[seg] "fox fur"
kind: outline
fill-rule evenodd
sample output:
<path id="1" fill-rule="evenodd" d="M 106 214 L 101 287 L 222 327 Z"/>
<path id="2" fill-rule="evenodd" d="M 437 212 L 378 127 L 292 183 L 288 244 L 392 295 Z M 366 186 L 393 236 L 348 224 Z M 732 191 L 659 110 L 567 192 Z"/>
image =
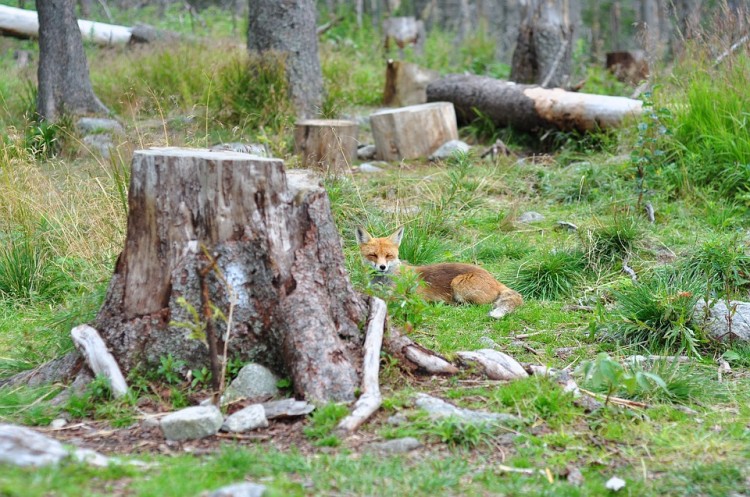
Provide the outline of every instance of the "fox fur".
<path id="1" fill-rule="evenodd" d="M 401 262 L 399 258 L 399 248 L 404 232 L 403 226 L 387 237 L 375 238 L 359 226 L 356 230 L 356 236 L 363 258 L 377 273 L 376 280 L 381 281 L 385 277 L 399 273 L 402 268 L 408 268 L 416 272 L 425 285 L 421 286 L 418 291 L 426 300 L 453 303 L 484 304 L 494 304 L 489 314 L 493 318 L 500 319 L 514 310 L 524 302 L 521 295 L 498 281 L 486 270 L 473 264 L 457 263 L 442 263 L 419 266 L 412 266 Z"/>

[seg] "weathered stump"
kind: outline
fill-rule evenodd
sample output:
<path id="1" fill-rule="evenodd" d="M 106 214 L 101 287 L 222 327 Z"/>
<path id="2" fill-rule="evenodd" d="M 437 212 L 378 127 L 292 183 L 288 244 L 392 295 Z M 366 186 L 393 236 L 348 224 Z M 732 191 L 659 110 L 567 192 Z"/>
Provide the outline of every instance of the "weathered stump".
<path id="1" fill-rule="evenodd" d="M 210 323 L 217 338 L 216 350 L 222 351 L 227 325 L 218 312 L 204 312 L 213 307 L 229 317 L 230 300 L 234 300 L 228 356 L 259 361 L 292 381 L 297 395 L 318 401 L 352 400 L 359 385 L 358 375 L 363 337 L 358 325 L 366 316 L 366 302 L 352 289 L 344 269 L 344 260 L 327 195 L 315 177 L 304 171 L 285 173 L 282 161 L 233 152 L 165 148 L 136 151 L 132 165 L 126 245 L 117 262 L 104 305 L 93 323 L 125 372 L 152 365 L 167 354 L 185 361 L 190 368 L 208 364 L 208 344 L 188 337 L 186 331 Z"/>
<path id="2" fill-rule="evenodd" d="M 382 26 L 385 39 L 384 47 L 387 55 L 393 43 L 398 49 L 400 57 L 404 56 L 403 49 L 407 46 L 413 46 L 417 55 L 423 52 L 426 35 L 425 29 L 423 21 L 411 16 L 405 17 L 393 17 L 383 20 Z"/>
<path id="3" fill-rule="evenodd" d="M 458 139 L 456 116 L 453 106 L 450 102 L 434 102 L 429 103 L 379 111 L 370 116 L 370 120 L 378 158 L 382 160 L 393 161 L 426 157 L 448 141 Z"/>
<path id="4" fill-rule="evenodd" d="M 386 106 L 405 106 L 423 104 L 427 102 L 426 89 L 427 85 L 441 76 L 437 71 L 422 68 L 416 64 L 408 62 L 395 60 L 388 60 L 387 64 L 383 103 Z"/>
<path id="5" fill-rule="evenodd" d="M 450 75 L 428 84 L 427 95 L 429 101 L 448 101 L 453 103 L 459 124 L 466 124 L 478 118 L 480 112 L 483 118 L 491 120 L 495 125 L 501 127 L 510 126 L 522 131 L 545 129 L 588 131 L 618 127 L 629 117 L 640 116 L 642 109 L 642 101 L 627 98 L 572 92 L 561 89 L 548 89 L 533 85 L 521 85 L 488 77 L 471 75 Z"/>
<path id="6" fill-rule="evenodd" d="M 356 122 L 345 120 L 303 120 L 296 123 L 294 136 L 295 140 L 295 152 L 302 155 L 302 167 L 315 169 L 327 173 L 338 174 L 348 171 L 356 154 L 358 143 L 357 139 L 358 127 Z"/>

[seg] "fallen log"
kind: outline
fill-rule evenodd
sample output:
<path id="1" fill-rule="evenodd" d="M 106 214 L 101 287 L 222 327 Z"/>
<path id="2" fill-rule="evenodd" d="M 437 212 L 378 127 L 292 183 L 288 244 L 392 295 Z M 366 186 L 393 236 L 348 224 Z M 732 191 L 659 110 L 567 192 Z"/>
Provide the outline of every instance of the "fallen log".
<path id="1" fill-rule="evenodd" d="M 123 45 L 133 42 L 146 42 L 165 37 L 164 34 L 146 26 L 129 27 L 85 20 L 77 20 L 84 40 L 100 45 Z M 37 12 L 23 9 L 0 5 L 0 33 L 9 36 L 24 38 L 38 38 L 39 25 Z"/>
<path id="2" fill-rule="evenodd" d="M 640 116 L 643 102 L 627 98 L 565 91 L 561 89 L 547 89 L 534 85 L 523 85 L 482 76 L 470 75 L 451 75 L 432 82 L 427 87 L 427 98 L 429 102 L 453 102 L 459 125 L 467 124 L 480 117 L 491 120 L 498 127 L 510 126 L 522 131 L 532 131 L 540 129 L 556 129 L 568 131 L 591 131 L 619 127 L 627 118 Z"/>

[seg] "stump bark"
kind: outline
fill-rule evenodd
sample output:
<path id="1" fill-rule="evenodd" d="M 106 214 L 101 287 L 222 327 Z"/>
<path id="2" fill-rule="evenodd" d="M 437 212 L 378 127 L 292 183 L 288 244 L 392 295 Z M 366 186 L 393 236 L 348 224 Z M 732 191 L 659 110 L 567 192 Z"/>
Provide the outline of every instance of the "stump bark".
<path id="1" fill-rule="evenodd" d="M 233 152 L 164 148 L 136 151 L 132 162 L 127 237 L 103 305 L 94 323 L 125 373 L 136 368 L 151 367 L 167 354 L 187 362 L 188 368 L 208 365 L 208 344 L 187 336 L 186 329 L 196 332 L 196 313 L 214 328 L 221 352 L 227 326 L 216 311 L 211 318 L 202 313 L 206 299 L 226 317 L 231 303 L 233 320 L 227 356 L 254 360 L 291 379 L 297 396 L 318 401 L 351 401 L 359 384 L 358 374 L 363 338 L 359 326 L 366 316 L 366 302 L 352 289 L 344 269 L 344 259 L 327 196 L 316 177 L 306 171 L 285 172 L 282 161 Z"/>
<path id="2" fill-rule="evenodd" d="M 294 135 L 295 141 L 295 152 L 301 155 L 302 167 L 311 168 L 326 173 L 338 174 L 349 171 L 352 165 L 352 161 L 356 156 L 358 142 L 357 138 L 358 128 L 357 122 L 345 120 L 319 120 L 303 120 L 296 123 Z"/>
<path id="3" fill-rule="evenodd" d="M 378 158 L 382 160 L 393 161 L 426 157 L 448 141 L 458 139 L 457 124 L 453 105 L 449 102 L 433 102 L 429 103 L 379 111 L 371 115 L 370 120 Z"/>
<path id="4" fill-rule="evenodd" d="M 521 85 L 488 77 L 471 75 L 450 75 L 428 84 L 427 95 L 429 101 L 447 101 L 453 103 L 459 124 L 467 124 L 479 117 L 478 110 L 482 116 L 500 127 L 510 126 L 522 131 L 531 131 L 542 129 L 576 130 L 581 132 L 618 127 L 629 117 L 641 115 L 642 101 L 627 98 L 572 92 L 559 89 L 548 89 L 533 85 Z"/>

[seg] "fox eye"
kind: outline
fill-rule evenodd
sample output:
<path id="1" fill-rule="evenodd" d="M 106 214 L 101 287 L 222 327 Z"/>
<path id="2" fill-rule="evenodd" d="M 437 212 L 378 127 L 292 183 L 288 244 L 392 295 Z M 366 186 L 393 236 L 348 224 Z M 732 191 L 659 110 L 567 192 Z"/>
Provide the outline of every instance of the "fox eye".
<path id="1" fill-rule="evenodd" d="M 377 260 L 377 256 L 373 254 L 368 255 L 366 257 L 370 260 L 376 261 Z"/>
<path id="2" fill-rule="evenodd" d="M 390 260 L 394 259 L 394 256 L 392 255 L 387 255 L 386 258 L 386 260 Z"/>

